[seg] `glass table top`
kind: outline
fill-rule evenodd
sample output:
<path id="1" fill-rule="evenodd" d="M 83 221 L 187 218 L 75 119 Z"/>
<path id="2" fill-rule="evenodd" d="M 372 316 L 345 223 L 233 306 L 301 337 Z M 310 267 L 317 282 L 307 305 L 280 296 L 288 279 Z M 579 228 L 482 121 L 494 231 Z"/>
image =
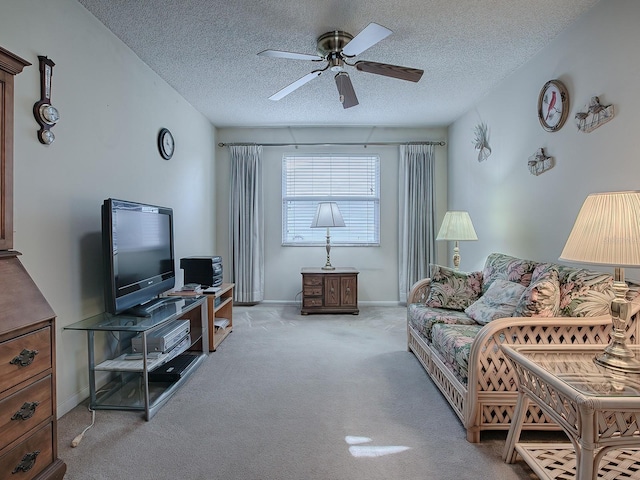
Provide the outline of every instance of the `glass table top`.
<path id="1" fill-rule="evenodd" d="M 142 332 L 154 327 L 174 317 L 178 317 L 194 306 L 205 301 L 207 297 L 179 297 L 167 297 L 169 301 L 152 311 L 150 317 L 141 317 L 124 314 L 114 315 L 107 313 L 102 313 L 64 327 L 68 330 L 97 331 L 119 331 Z"/>
<path id="2" fill-rule="evenodd" d="M 594 362 L 594 357 L 603 351 L 606 345 L 546 345 L 542 347 L 519 345 L 509 345 L 511 349 L 526 359 L 534 363 L 580 393 L 591 396 L 640 396 L 640 373 L 625 373 L 604 367 Z M 640 345 L 628 345 L 639 360 L 640 358 Z"/>

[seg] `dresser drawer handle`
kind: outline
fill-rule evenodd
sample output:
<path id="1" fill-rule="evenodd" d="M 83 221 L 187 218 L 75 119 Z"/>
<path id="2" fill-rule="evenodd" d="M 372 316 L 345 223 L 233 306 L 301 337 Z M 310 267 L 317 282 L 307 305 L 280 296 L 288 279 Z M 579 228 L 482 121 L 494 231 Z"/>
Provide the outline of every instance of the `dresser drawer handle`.
<path id="1" fill-rule="evenodd" d="M 11 420 L 27 420 L 33 416 L 39 403 L 40 402 L 26 402 L 22 405 L 21 409 L 16 412 L 11 418 Z"/>
<path id="2" fill-rule="evenodd" d="M 16 466 L 12 472 L 12 474 L 19 472 L 27 472 L 35 465 L 36 459 L 40 452 L 39 450 L 35 450 L 37 451 L 30 452 L 24 455 L 20 463 Z"/>
<path id="3" fill-rule="evenodd" d="M 21 353 L 12 359 L 9 363 L 23 367 L 30 365 L 33 361 L 38 352 L 37 350 L 32 350 L 24 349 Z"/>

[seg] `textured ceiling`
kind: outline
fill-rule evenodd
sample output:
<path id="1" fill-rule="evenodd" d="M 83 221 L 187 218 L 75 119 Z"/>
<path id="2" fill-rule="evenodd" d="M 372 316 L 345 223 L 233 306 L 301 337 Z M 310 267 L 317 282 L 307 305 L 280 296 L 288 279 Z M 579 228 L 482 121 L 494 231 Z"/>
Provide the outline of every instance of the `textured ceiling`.
<path id="1" fill-rule="evenodd" d="M 349 125 L 406 126 L 446 126 L 466 111 L 500 81 L 537 53 L 580 15 L 593 6 L 597 0 L 212 0 L 78 0 L 148 65 L 216 126 Z M 426 72 L 417 84 L 348 68 L 360 105 L 347 109 L 342 109 L 332 74 L 327 72 L 279 101 L 268 100 L 272 94 L 317 68 L 315 62 L 256 56 L 259 51 L 270 49 L 316 54 L 316 38 L 327 31 L 342 30 L 355 35 L 371 22 L 377 22 L 394 33 L 355 58 L 422 69 Z"/>

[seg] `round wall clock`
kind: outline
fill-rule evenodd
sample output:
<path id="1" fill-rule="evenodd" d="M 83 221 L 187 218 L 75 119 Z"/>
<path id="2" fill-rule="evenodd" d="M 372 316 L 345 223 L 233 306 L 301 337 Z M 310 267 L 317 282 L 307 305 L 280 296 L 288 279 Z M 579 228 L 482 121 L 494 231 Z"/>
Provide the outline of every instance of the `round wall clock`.
<path id="1" fill-rule="evenodd" d="M 566 121 L 569 111 L 569 97 L 568 92 L 563 83 L 558 80 L 550 80 L 541 89 L 538 101 L 538 117 L 543 129 L 550 132 L 554 132 L 560 129 Z"/>
<path id="2" fill-rule="evenodd" d="M 174 139 L 170 131 L 166 128 L 162 128 L 159 133 L 158 138 L 158 145 L 159 151 L 161 155 L 165 160 L 169 160 L 172 156 L 174 152 L 175 146 Z"/>

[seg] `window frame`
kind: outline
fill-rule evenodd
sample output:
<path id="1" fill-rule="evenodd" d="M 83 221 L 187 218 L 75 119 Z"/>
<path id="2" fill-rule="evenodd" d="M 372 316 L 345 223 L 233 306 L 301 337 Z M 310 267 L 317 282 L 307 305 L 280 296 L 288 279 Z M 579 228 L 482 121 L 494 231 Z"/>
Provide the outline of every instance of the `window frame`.
<path id="1" fill-rule="evenodd" d="M 308 229 L 317 231 L 311 240 L 293 241 L 288 238 L 288 233 L 290 226 L 288 214 L 291 202 L 311 202 L 315 204 L 326 201 L 337 202 L 348 227 L 350 212 L 349 204 L 353 202 L 353 208 L 358 209 L 358 202 L 371 203 L 363 207 L 363 213 L 369 213 L 360 219 L 363 225 L 362 229 L 355 228 L 351 231 L 344 232 L 342 228 L 330 228 L 331 242 L 332 246 L 380 247 L 380 154 L 322 153 L 296 154 L 288 154 L 284 153 L 282 158 L 281 187 L 282 208 L 281 237 L 281 245 L 299 247 L 326 245 L 326 229 L 320 228 Z M 287 163 L 293 161 L 308 161 L 313 162 L 314 158 L 324 162 L 336 160 L 338 164 L 338 169 L 343 168 L 348 171 L 348 162 L 354 159 L 364 159 L 372 163 L 368 168 L 368 176 L 372 177 L 367 184 L 367 188 L 373 188 L 373 195 L 341 194 L 333 194 L 319 195 L 315 194 L 299 195 L 288 195 L 287 184 L 289 173 Z M 366 239 L 359 241 L 353 238 L 344 240 L 340 239 L 346 234 L 365 234 Z M 305 222 L 308 215 L 308 226 L 312 222 L 315 211 L 315 206 L 313 211 L 304 216 Z M 303 227 L 299 227 L 304 233 L 312 234 Z M 372 223 L 371 228 L 367 227 Z"/>

